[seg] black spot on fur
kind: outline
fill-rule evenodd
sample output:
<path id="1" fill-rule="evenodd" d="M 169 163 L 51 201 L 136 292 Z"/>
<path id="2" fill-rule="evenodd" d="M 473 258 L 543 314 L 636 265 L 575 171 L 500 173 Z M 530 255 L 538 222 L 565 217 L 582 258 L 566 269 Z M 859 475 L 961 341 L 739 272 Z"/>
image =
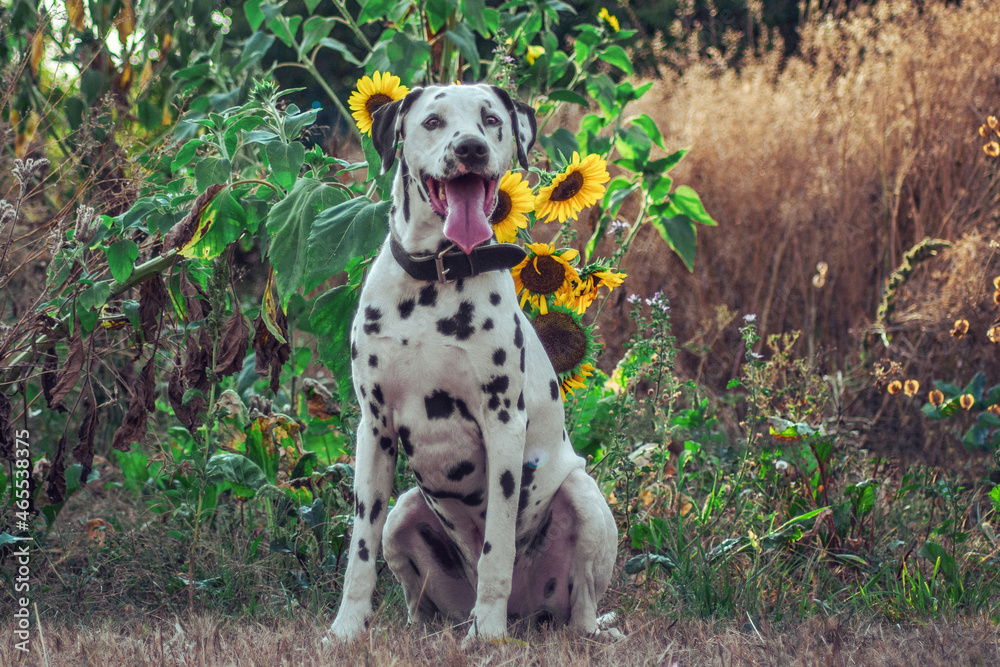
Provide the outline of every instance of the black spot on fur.
<path id="1" fill-rule="evenodd" d="M 367 392 L 364 386 L 361 386 L 360 391 L 361 389 L 361 393 L 363 399 L 364 398 L 367 396 Z"/>
<path id="2" fill-rule="evenodd" d="M 398 430 L 398 432 L 405 454 L 409 457 L 413 455 L 413 447 L 410 438 L 410 432 L 409 428 L 405 426 L 401 426 Z"/>
<path id="3" fill-rule="evenodd" d="M 482 329 L 485 331 L 489 331 L 493 329 L 494 325 L 492 318 L 487 318 L 482 325 Z"/>
<path id="4" fill-rule="evenodd" d="M 522 486 L 526 487 L 532 484 L 535 472 L 535 468 L 532 467 L 527 464 L 522 464 L 522 478 L 521 482 Z"/>
<path id="5" fill-rule="evenodd" d="M 557 579 L 555 577 L 551 577 L 546 583 L 543 590 L 543 597 L 547 599 L 551 597 L 554 593 L 556 588 L 557 583 Z"/>
<path id="6" fill-rule="evenodd" d="M 462 292 L 464 288 L 464 279 L 458 279 L 455 284 L 456 290 L 458 292 Z"/>
<path id="7" fill-rule="evenodd" d="M 382 313 L 379 308 L 370 306 L 366 306 L 365 311 L 365 320 L 378 320 L 382 317 Z"/>
<path id="8" fill-rule="evenodd" d="M 371 412 L 377 420 L 380 415 L 379 408 L 377 404 L 372 400 L 369 404 Z"/>
<path id="9" fill-rule="evenodd" d="M 412 313 L 414 309 L 415 305 L 415 301 L 411 298 L 412 299 L 406 299 L 398 304 L 398 309 L 401 319 L 407 319 Z"/>
<path id="10" fill-rule="evenodd" d="M 533 555 L 539 553 L 544 547 L 546 543 L 549 529 L 550 529 L 552 520 L 552 513 L 549 512 L 536 531 L 530 543 L 525 551 L 526 555 Z"/>
<path id="11" fill-rule="evenodd" d="M 358 355 L 358 349 L 355 343 L 353 342 L 352 341 L 351 348 L 351 355 L 352 359 L 356 359 Z"/>
<path id="12" fill-rule="evenodd" d="M 519 495 L 518 510 L 518 517 L 523 510 L 528 504 L 530 497 L 529 491 L 526 487 L 522 487 Z"/>
<path id="13" fill-rule="evenodd" d="M 376 368 L 378 364 L 378 360 L 377 356 L 373 354 L 374 355 L 370 355 L 368 359 L 368 363 L 369 367 Z"/>
<path id="14" fill-rule="evenodd" d="M 492 548 L 492 546 L 489 541 L 485 541 L 483 547 L 483 554 L 489 554 Z"/>
<path id="15" fill-rule="evenodd" d="M 357 501 L 356 513 L 359 519 L 363 520 L 365 516 L 366 508 L 364 501 Z"/>
<path id="16" fill-rule="evenodd" d="M 505 424 L 509 422 L 510 416 L 507 410 L 500 410 L 497 416 L 500 421 Z"/>
<path id="17" fill-rule="evenodd" d="M 379 443 L 380 448 L 384 450 L 389 450 L 392 445 L 392 440 L 386 436 L 381 436 Z"/>
<path id="18" fill-rule="evenodd" d="M 407 346 L 408 344 L 408 339 L 402 339 L 402 344 L 403 346 Z"/>
<path id="19" fill-rule="evenodd" d="M 368 335 L 380 333 L 381 329 L 379 322 L 366 322 L 363 327 L 364 333 Z"/>
<path id="20" fill-rule="evenodd" d="M 525 354 L 526 348 L 522 347 L 520 351 L 520 370 L 522 373 L 525 372 Z"/>
<path id="21" fill-rule="evenodd" d="M 425 408 L 428 419 L 441 419 L 450 417 L 454 409 L 454 401 L 448 393 L 442 390 L 436 390 L 429 396 L 425 397 Z"/>
<path id="22" fill-rule="evenodd" d="M 372 435 L 377 437 L 379 434 L 379 430 L 377 426 L 375 427 L 373 427 L 372 432 L 374 434 Z"/>
<path id="23" fill-rule="evenodd" d="M 511 405 L 511 402 L 509 398 L 504 398 L 504 407 L 509 409 Z"/>
<path id="24" fill-rule="evenodd" d="M 424 489 L 424 492 L 430 497 L 436 500 L 457 500 L 465 505 L 474 507 L 482 504 L 483 500 L 483 491 L 480 489 L 468 494 L 463 494 L 458 492 L 438 490 Z"/>
<path id="25" fill-rule="evenodd" d="M 452 467 L 446 476 L 450 481 L 459 481 L 475 471 L 475 465 L 470 461 L 462 461 L 462 462 Z"/>
<path id="26" fill-rule="evenodd" d="M 559 399 L 560 395 L 559 387 L 558 383 L 553 379 L 550 383 L 550 391 L 551 399 L 554 401 Z"/>
<path id="27" fill-rule="evenodd" d="M 462 341 L 467 339 L 475 332 L 475 328 L 471 324 L 475 308 L 471 301 L 462 301 L 457 312 L 452 316 L 448 318 L 444 318 L 437 321 L 437 329 L 440 334 L 447 336 L 454 336 L 458 340 Z"/>
<path id="28" fill-rule="evenodd" d="M 456 546 L 448 539 L 440 535 L 426 522 L 422 522 L 416 525 L 416 530 L 430 551 L 432 557 L 446 574 L 453 578 L 461 578 L 463 573 L 461 557 Z"/>
<path id="29" fill-rule="evenodd" d="M 372 391 L 372 395 L 375 399 L 380 405 L 384 405 L 384 398 L 383 393 L 379 384 L 375 384 Z"/>
<path id="30" fill-rule="evenodd" d="M 505 499 L 509 499 L 513 495 L 515 482 L 512 472 L 510 470 L 506 470 L 500 477 L 500 483 Z"/>
<path id="31" fill-rule="evenodd" d="M 369 561 L 370 555 L 368 550 L 364 539 L 359 539 L 359 549 L 358 554 L 360 559 L 365 562 Z"/>
<path id="32" fill-rule="evenodd" d="M 495 292 L 491 292 L 489 296 L 490 303 L 494 306 L 498 306 L 501 302 L 501 296 Z"/>
<path id="33" fill-rule="evenodd" d="M 524 401 L 523 390 L 519 395 L 517 402 L 517 409 L 522 412 L 525 408 L 525 403 Z"/>
<path id="34" fill-rule="evenodd" d="M 421 576 L 420 570 L 412 559 L 408 557 L 408 562 L 411 567 L 418 578 L 422 577 Z"/>
<path id="35" fill-rule="evenodd" d="M 441 99 L 445 97 L 447 93 L 443 92 L 441 92 L 434 97 L 435 100 Z M 456 137 L 458 133 L 456 131 Z"/>
<path id="36" fill-rule="evenodd" d="M 442 513 L 435 508 L 432 508 L 432 510 L 442 524 L 447 528 L 453 531 L 456 529 L 455 525 L 441 514 Z"/>
<path id="37" fill-rule="evenodd" d="M 520 320 L 517 313 L 515 313 L 514 316 L 515 325 L 514 344 L 516 347 L 521 348 L 524 342 L 521 326 Z"/>
<path id="38" fill-rule="evenodd" d="M 501 348 L 497 348 L 493 354 L 493 363 L 498 366 L 502 366 L 506 360 L 506 351 Z"/>
<path id="39" fill-rule="evenodd" d="M 414 470 L 413 471 L 414 477 L 415 477 L 418 483 L 418 484 L 422 484 L 423 480 L 422 477 L 418 471 Z"/>
<path id="40" fill-rule="evenodd" d="M 370 514 L 370 523 L 374 525 L 381 512 L 383 504 L 381 498 L 376 498 L 372 506 Z"/>
<path id="41" fill-rule="evenodd" d="M 418 299 L 418 305 L 432 307 L 436 304 L 437 294 L 437 290 L 433 284 L 430 284 L 421 289 Z"/>
<path id="42" fill-rule="evenodd" d="M 500 399 L 498 395 L 493 395 L 490 399 L 488 406 L 488 410 L 494 411 L 498 409 L 500 405 Z"/>
<path id="43" fill-rule="evenodd" d="M 455 404 L 458 409 L 461 416 L 465 419 L 474 423 L 476 423 L 475 419 L 470 412 L 465 402 L 461 399 L 455 399 Z"/>
<path id="44" fill-rule="evenodd" d="M 404 221 L 408 223 L 410 220 L 410 195 L 409 188 L 410 182 L 408 164 L 403 160 L 400 166 L 403 188 L 403 213 Z"/>
<path id="45" fill-rule="evenodd" d="M 506 392 L 509 386 L 509 378 L 505 375 L 499 375 L 501 376 L 496 376 L 487 384 L 482 386 L 483 391 L 490 394 L 502 394 Z"/>
<path id="46" fill-rule="evenodd" d="M 571 597 L 573 589 L 574 585 L 574 581 L 571 577 L 568 581 L 568 593 Z"/>

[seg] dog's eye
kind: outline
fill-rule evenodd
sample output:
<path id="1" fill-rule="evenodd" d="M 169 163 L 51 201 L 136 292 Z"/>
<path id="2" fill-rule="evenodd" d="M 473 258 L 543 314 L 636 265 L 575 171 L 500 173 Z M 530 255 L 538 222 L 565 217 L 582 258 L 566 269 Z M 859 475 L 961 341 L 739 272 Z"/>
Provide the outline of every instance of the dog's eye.
<path id="1" fill-rule="evenodd" d="M 497 126 L 502 124 L 502 119 L 497 116 L 492 114 L 488 114 L 485 118 L 486 125 L 491 126 Z"/>
<path id="2" fill-rule="evenodd" d="M 422 126 L 428 130 L 432 130 L 441 128 L 444 124 L 443 120 L 439 116 L 433 115 L 423 121 Z"/>

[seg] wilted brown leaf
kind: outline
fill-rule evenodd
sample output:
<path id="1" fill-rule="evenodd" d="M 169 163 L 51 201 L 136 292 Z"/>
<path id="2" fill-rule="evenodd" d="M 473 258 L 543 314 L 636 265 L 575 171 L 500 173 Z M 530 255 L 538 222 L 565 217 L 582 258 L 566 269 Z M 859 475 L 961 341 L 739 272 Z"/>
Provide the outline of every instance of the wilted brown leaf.
<path id="1" fill-rule="evenodd" d="M 44 56 L 45 43 L 44 42 L 44 31 L 40 26 L 36 31 L 32 38 L 30 46 L 30 65 L 33 75 L 37 77 L 39 73 L 39 69 L 40 63 Z"/>
<path id="2" fill-rule="evenodd" d="M 51 347 L 38 353 L 42 361 L 42 372 L 39 377 L 43 395 L 49 408 L 61 412 L 67 412 L 66 408 L 62 404 L 53 406 L 52 396 L 52 392 L 56 384 L 57 375 L 56 370 L 58 363 L 58 356 Z"/>
<path id="3" fill-rule="evenodd" d="M 340 415 L 340 407 L 329 390 L 316 380 L 311 378 L 307 378 L 303 380 L 303 391 L 306 397 L 308 414 L 309 416 L 320 419 L 329 419 L 334 415 Z"/>
<path id="4" fill-rule="evenodd" d="M 255 334 L 253 341 L 253 347 L 256 353 L 255 372 L 260 375 L 270 374 L 270 388 L 273 393 L 277 393 L 281 368 L 290 356 L 290 347 L 287 341 L 288 334 L 286 314 L 277 306 L 272 293 L 273 269 L 265 287 L 262 309 L 254 323 Z"/>
<path id="5" fill-rule="evenodd" d="M 75 336 L 69 343 L 69 351 L 65 362 L 59 372 L 51 392 L 51 399 L 50 406 L 60 410 L 62 401 L 77 384 L 85 361 L 85 355 L 79 324 Z"/>
<path id="6" fill-rule="evenodd" d="M 116 431 L 113 440 L 112 447 L 121 451 L 128 452 L 133 442 L 140 442 L 144 437 L 146 433 L 148 413 L 155 408 L 155 358 L 149 360 L 140 373 L 132 388 L 132 396 L 121 427 Z"/>
<path id="7" fill-rule="evenodd" d="M 81 484 L 85 484 L 92 470 L 94 454 L 94 442 L 99 421 L 96 403 L 89 395 L 84 404 L 85 415 L 78 431 L 79 443 L 73 448 L 72 453 L 75 460 L 81 464 Z"/>
<path id="8" fill-rule="evenodd" d="M 46 490 L 48 499 L 50 503 L 55 504 L 65 500 L 67 489 L 65 474 L 66 467 L 65 460 L 65 450 L 67 445 L 65 435 L 59 441 L 57 447 L 56 452 L 50 465 L 46 479 L 47 483 Z"/>
<path id="9" fill-rule="evenodd" d="M 77 31 L 82 31 L 84 27 L 84 5 L 83 0 L 66 0 L 65 4 L 66 8 L 67 17 L 71 26 Z"/>
<path id="10" fill-rule="evenodd" d="M 144 281 L 140 284 L 139 297 L 139 311 L 140 325 L 144 341 L 149 342 L 153 341 L 157 331 L 159 318 L 166 309 L 171 299 L 161 276 L 157 274 L 153 277 Z"/>
<path id="11" fill-rule="evenodd" d="M 125 44 L 128 37 L 133 33 L 135 26 L 135 17 L 132 0 L 124 0 L 123 6 L 114 20 L 117 26 L 119 38 L 122 44 Z"/>
<path id="12" fill-rule="evenodd" d="M 242 314 L 237 310 L 229 320 L 217 348 L 215 371 L 221 378 L 241 371 L 248 346 L 250 337 L 250 330 Z"/>
<path id="13" fill-rule="evenodd" d="M 207 230 L 202 227 L 202 213 L 218 192 L 226 186 L 215 184 L 206 189 L 194 202 L 190 214 L 172 227 L 164 237 L 163 242 L 163 253 L 175 249 L 182 250 L 201 239 Z"/>
<path id="14" fill-rule="evenodd" d="M 108 537 L 115 535 L 115 531 L 112 525 L 108 521 L 101 518 L 89 520 L 85 525 L 85 533 L 88 540 L 95 542 L 99 545 L 103 545 Z"/>
<path id="15" fill-rule="evenodd" d="M 182 367 L 177 366 L 171 375 L 168 384 L 168 399 L 179 421 L 190 431 L 195 430 L 200 422 L 196 416 L 204 409 L 204 398 L 196 396 L 186 404 L 182 403 L 186 388 Z"/>
<path id="16" fill-rule="evenodd" d="M 181 273 L 180 288 L 181 293 L 185 298 L 185 302 L 189 321 L 197 321 L 205 318 L 212 311 L 207 296 L 198 285 L 188 280 L 186 273 Z"/>

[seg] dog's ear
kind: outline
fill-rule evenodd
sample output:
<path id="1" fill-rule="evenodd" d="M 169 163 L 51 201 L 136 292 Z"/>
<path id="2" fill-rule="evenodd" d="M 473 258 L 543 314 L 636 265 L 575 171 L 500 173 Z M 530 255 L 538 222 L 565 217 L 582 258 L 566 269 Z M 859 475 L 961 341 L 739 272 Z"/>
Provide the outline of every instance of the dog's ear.
<path id="1" fill-rule="evenodd" d="M 403 98 L 383 105 L 376 109 L 372 116 L 372 127 L 371 134 L 374 147 L 381 159 L 381 168 L 383 175 L 390 170 L 395 159 L 397 144 L 403 133 L 403 125 L 406 113 L 412 105 L 419 97 L 423 90 L 419 88 L 411 91 Z"/>
<path id="2" fill-rule="evenodd" d="M 517 158 L 520 165 L 524 170 L 528 169 L 528 162 L 527 155 L 535 141 L 537 126 L 534 109 L 530 106 L 512 98 L 504 89 L 492 85 L 491 88 L 505 106 L 510 116 L 517 147 Z"/>

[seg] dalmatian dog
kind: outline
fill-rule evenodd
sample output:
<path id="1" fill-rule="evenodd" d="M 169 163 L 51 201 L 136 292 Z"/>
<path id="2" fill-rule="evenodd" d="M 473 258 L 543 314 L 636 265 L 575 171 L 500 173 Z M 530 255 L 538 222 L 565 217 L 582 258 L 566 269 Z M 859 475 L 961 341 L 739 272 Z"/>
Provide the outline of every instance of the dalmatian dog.
<path id="1" fill-rule="evenodd" d="M 372 136 L 385 172 L 392 168 L 401 139 L 401 158 L 392 186 L 389 235 L 367 276 L 351 335 L 354 387 L 363 412 L 358 429 L 355 477 L 356 511 L 341 605 L 331 628 L 332 636 L 345 641 L 363 634 L 369 623 L 378 549 L 404 591 L 410 622 L 441 618 L 455 622 L 471 621 L 466 642 L 505 637 L 508 619 L 525 618 L 567 625 L 584 634 L 598 633 L 597 603 L 609 584 L 617 549 L 617 528 L 605 499 L 568 439 L 558 378 L 531 324 L 519 307 L 509 269 L 525 257 L 518 245 L 490 243 L 499 180 L 516 157 L 524 168 L 536 130 L 534 112 L 497 87 L 479 84 L 419 88 L 375 111 Z M 407 458 L 418 486 L 400 495 L 391 511 L 387 511 L 399 448 Z"/>

